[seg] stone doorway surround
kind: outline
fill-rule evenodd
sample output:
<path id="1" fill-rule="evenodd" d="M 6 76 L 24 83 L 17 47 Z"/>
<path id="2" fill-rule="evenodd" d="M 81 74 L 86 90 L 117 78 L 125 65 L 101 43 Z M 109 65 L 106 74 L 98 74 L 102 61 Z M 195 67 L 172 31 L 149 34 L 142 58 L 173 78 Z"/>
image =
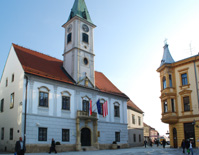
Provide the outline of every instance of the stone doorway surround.
<path id="1" fill-rule="evenodd" d="M 82 111 L 77 111 L 76 124 L 76 150 L 79 151 L 81 150 L 81 133 L 80 124 L 80 120 L 83 120 L 85 123 L 85 127 L 82 128 L 88 128 L 88 122 L 90 122 L 91 121 L 93 125 L 93 131 L 90 131 L 91 135 L 91 146 L 93 146 L 97 149 L 99 149 L 98 136 L 98 124 L 97 113 L 93 112 L 91 116 L 89 116 L 88 112 Z"/>

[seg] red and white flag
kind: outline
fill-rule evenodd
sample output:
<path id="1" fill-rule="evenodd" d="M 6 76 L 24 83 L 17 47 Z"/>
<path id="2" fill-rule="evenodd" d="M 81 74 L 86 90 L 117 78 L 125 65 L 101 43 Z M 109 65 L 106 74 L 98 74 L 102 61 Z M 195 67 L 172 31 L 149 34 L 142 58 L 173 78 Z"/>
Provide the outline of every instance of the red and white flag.
<path id="1" fill-rule="evenodd" d="M 92 100 L 90 100 L 89 110 L 89 114 L 91 117 L 92 113 Z"/>
<path id="2" fill-rule="evenodd" d="M 108 105 L 106 100 L 103 105 L 103 117 L 106 117 L 108 114 Z"/>

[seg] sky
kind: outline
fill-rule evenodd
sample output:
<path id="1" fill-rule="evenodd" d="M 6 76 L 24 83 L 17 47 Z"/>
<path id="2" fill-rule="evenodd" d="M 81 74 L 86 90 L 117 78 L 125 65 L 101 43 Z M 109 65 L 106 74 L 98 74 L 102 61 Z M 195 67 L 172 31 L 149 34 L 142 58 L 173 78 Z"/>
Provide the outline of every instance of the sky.
<path id="1" fill-rule="evenodd" d="M 172 57 L 177 61 L 192 55 L 198 54 L 199 50 L 199 0 L 118 0 L 85 0 L 88 9 L 93 23 L 97 26 L 94 31 L 95 70 L 103 73 L 144 112 L 144 122 L 157 130 L 163 136 L 168 130 L 168 125 L 161 122 L 160 80 L 158 71 L 156 71 L 160 64 L 163 54 L 163 45 L 166 38 Z M 12 43 L 46 54 L 59 59 L 63 60 L 62 56 L 64 48 L 64 30 L 61 26 L 67 21 L 69 14 L 75 0 L 21 0 L 14 1 L 12 0 L 0 0 L 0 74 L 2 75 L 8 54 Z"/>

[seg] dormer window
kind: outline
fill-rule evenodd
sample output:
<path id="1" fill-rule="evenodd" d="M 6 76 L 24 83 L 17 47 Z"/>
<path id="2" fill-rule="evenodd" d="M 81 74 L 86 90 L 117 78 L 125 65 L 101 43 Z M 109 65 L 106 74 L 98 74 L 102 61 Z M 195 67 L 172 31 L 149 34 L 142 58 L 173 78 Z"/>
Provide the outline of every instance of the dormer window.
<path id="1" fill-rule="evenodd" d="M 82 35 L 82 41 L 86 43 L 88 43 L 89 38 L 88 34 L 84 33 Z"/>
<path id="2" fill-rule="evenodd" d="M 85 19 L 87 19 L 86 12 L 87 11 L 83 11 L 82 13 L 82 17 Z"/>

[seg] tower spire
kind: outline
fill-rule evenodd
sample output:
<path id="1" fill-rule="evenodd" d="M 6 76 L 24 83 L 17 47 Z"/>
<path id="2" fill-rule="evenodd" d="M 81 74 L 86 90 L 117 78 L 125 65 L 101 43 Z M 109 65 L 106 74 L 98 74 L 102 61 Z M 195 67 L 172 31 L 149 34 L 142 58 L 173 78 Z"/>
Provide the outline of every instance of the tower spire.
<path id="1" fill-rule="evenodd" d="M 89 22 L 93 24 L 88 11 L 86 4 L 84 0 L 75 0 L 75 1 L 72 8 L 69 16 L 68 21 L 74 17 L 77 16 L 83 19 L 88 21 Z"/>
<path id="2" fill-rule="evenodd" d="M 168 47 L 167 41 L 166 39 L 164 47 L 162 48 L 164 48 L 163 57 L 161 61 L 160 67 L 164 64 L 169 63 L 167 64 L 174 63 L 175 62 L 171 55 Z"/>

